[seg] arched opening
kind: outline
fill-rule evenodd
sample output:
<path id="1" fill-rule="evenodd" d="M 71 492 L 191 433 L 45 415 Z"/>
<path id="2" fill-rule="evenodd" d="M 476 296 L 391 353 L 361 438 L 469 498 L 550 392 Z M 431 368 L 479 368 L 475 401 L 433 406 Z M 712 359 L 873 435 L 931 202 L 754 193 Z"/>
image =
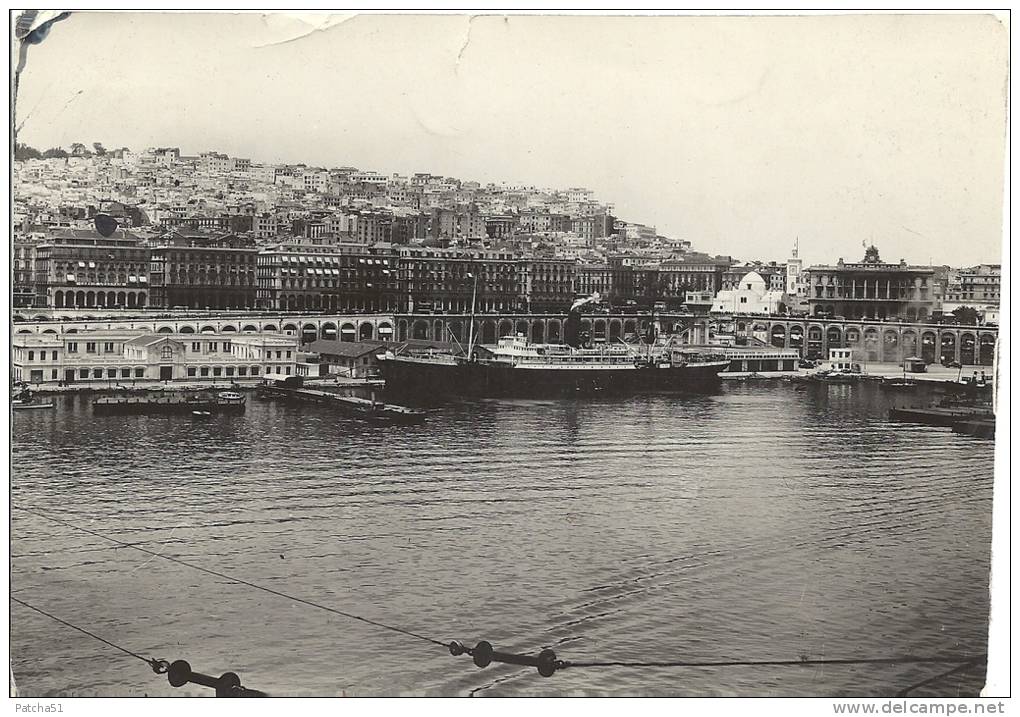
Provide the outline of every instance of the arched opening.
<path id="1" fill-rule="evenodd" d="M 533 343 L 545 343 L 545 329 L 544 322 L 540 320 L 533 320 L 531 324 L 530 339 Z"/>
<path id="2" fill-rule="evenodd" d="M 128 292 L 127 299 L 127 304 L 128 308 L 137 308 L 137 304 L 136 297 L 137 299 L 135 292 Z"/>
<path id="3" fill-rule="evenodd" d="M 915 307 L 908 307 L 905 312 L 905 317 L 907 321 L 912 322 L 917 321 L 917 311 Z"/>
<path id="4" fill-rule="evenodd" d="M 804 330 L 802 326 L 798 325 L 795 325 L 789 328 L 789 342 L 790 348 L 799 350 L 799 349 L 803 348 L 804 340 Z"/>
<path id="5" fill-rule="evenodd" d="M 408 323 L 405 319 L 398 320 L 397 329 L 397 336 L 396 340 L 400 342 L 406 341 L 408 338 Z"/>
<path id="6" fill-rule="evenodd" d="M 908 330 L 903 333 L 900 345 L 902 358 L 918 357 L 918 341 L 916 333 Z"/>
<path id="7" fill-rule="evenodd" d="M 75 306 L 80 308 L 86 306 L 86 295 L 84 291 L 78 291 L 75 295 Z"/>
<path id="8" fill-rule="evenodd" d="M 200 333 L 205 334 L 212 334 L 217 333 L 216 328 L 210 325 L 201 326 Z"/>
<path id="9" fill-rule="evenodd" d="M 896 332 L 891 330 L 886 330 L 883 335 L 882 350 L 882 361 L 889 363 L 900 363 L 903 357 L 900 354 L 900 345 L 899 338 Z"/>
<path id="10" fill-rule="evenodd" d="M 412 326 L 412 338 L 418 340 L 428 340 L 429 324 L 426 320 L 415 320 Z"/>
<path id="11" fill-rule="evenodd" d="M 355 325 L 352 323 L 343 323 L 340 328 L 339 337 L 340 335 L 339 341 L 352 342 L 356 341 L 357 331 Z"/>
<path id="12" fill-rule="evenodd" d="M 880 360 L 880 338 L 877 330 L 873 328 L 867 328 L 864 333 L 864 348 L 867 362 L 876 362 Z"/>
<path id="13" fill-rule="evenodd" d="M 192 326 L 185 325 L 180 328 L 179 333 L 186 334 L 195 334 L 195 330 Z"/>
<path id="14" fill-rule="evenodd" d="M 60 308 L 58 307 L 63 307 L 64 297 L 64 291 L 59 290 L 54 293 L 54 306 Z"/>
<path id="15" fill-rule="evenodd" d="M 529 323 L 525 320 L 517 320 L 515 327 L 515 334 L 527 337 L 529 330 Z"/>
<path id="16" fill-rule="evenodd" d="M 47 328 L 41 333 L 48 334 L 56 334 L 57 332 L 56 330 L 51 328 Z M 31 333 L 30 331 L 26 330 L 22 330 L 22 331 L 18 333 Z"/>
<path id="17" fill-rule="evenodd" d="M 168 326 L 162 326 L 157 329 L 157 333 L 168 334 L 174 333 L 173 328 Z"/>
<path id="18" fill-rule="evenodd" d="M 237 330 L 235 326 L 229 324 L 221 327 L 220 331 L 223 333 L 236 333 Z"/>
<path id="19" fill-rule="evenodd" d="M 306 297 L 303 295 L 299 295 L 297 298 L 297 310 L 302 311 L 306 309 Z"/>
<path id="20" fill-rule="evenodd" d="M 437 341 L 449 341 L 445 336 L 444 323 L 442 320 L 437 319 L 433 321 L 432 334 L 432 340 Z"/>
<path id="21" fill-rule="evenodd" d="M 487 320 L 482 322 L 481 333 L 481 344 L 495 344 L 497 340 L 497 326 L 495 321 Z"/>
<path id="22" fill-rule="evenodd" d="M 624 322 L 623 327 L 624 336 L 632 335 L 636 334 L 637 330 L 637 325 L 635 319 L 625 319 Z"/>
<path id="23" fill-rule="evenodd" d="M 960 338 L 960 363 L 964 365 L 976 365 L 978 352 L 976 348 L 977 344 L 976 337 L 970 333 L 963 333 Z"/>
<path id="24" fill-rule="evenodd" d="M 377 331 L 378 331 L 378 339 L 384 341 L 393 341 L 393 327 L 388 321 L 384 321 L 379 323 Z"/>
<path id="25" fill-rule="evenodd" d="M 499 321 L 498 331 L 498 335 L 500 338 L 512 336 L 513 334 L 513 322 L 507 318 Z"/>
<path id="26" fill-rule="evenodd" d="M 320 332 L 320 338 L 324 340 L 329 340 L 333 341 L 338 340 L 338 333 L 336 324 L 332 322 L 326 322 L 321 325 Z"/>
<path id="27" fill-rule="evenodd" d="M 605 342 L 607 338 L 607 320 L 599 318 L 594 320 L 592 326 L 592 335 L 593 341 L 601 342 Z"/>
<path id="28" fill-rule="evenodd" d="M 249 334 L 258 333 L 258 329 L 255 325 L 247 324 L 242 327 L 242 333 Z"/>
<path id="29" fill-rule="evenodd" d="M 560 343 L 562 339 L 561 334 L 561 322 L 558 320 L 549 320 L 547 323 L 547 341 L 550 343 Z"/>
<path id="30" fill-rule="evenodd" d="M 993 365 L 994 361 L 996 338 L 995 334 L 983 334 L 980 339 L 979 356 L 979 361 L 980 365 L 987 366 Z"/>
<path id="31" fill-rule="evenodd" d="M 466 340 L 466 336 L 463 332 L 463 325 L 458 319 L 447 323 L 445 340 L 452 343 L 457 342 L 464 343 Z"/>
<path id="32" fill-rule="evenodd" d="M 262 329 L 264 333 L 276 333 L 278 330 L 275 324 L 265 324 Z"/>
<path id="33" fill-rule="evenodd" d="M 842 347 L 842 331 L 837 327 L 829 327 L 826 332 L 826 343 L 829 348 L 838 348 Z"/>
<path id="34" fill-rule="evenodd" d="M 301 343 L 304 344 L 308 344 L 316 340 L 318 333 L 316 326 L 310 323 L 306 323 L 302 328 Z"/>
<path id="35" fill-rule="evenodd" d="M 776 347 L 783 348 L 786 346 L 786 327 L 782 324 L 775 324 L 770 331 L 770 344 Z"/>
<path id="36" fill-rule="evenodd" d="M 921 357 L 928 363 L 935 363 L 937 352 L 937 337 L 935 333 L 930 331 L 922 333 L 921 346 Z"/>
<path id="37" fill-rule="evenodd" d="M 612 319 L 609 323 L 609 333 L 608 337 L 610 342 L 616 342 L 622 338 L 623 325 L 621 320 L 617 319 Z M 743 326 L 741 323 L 741 330 L 743 330 Z"/>
<path id="38" fill-rule="evenodd" d="M 21 329 L 16 332 L 19 334 L 31 334 L 34 332 L 28 329 Z M 42 333 L 55 333 L 55 332 L 51 330 L 47 330 Z"/>
<path id="39" fill-rule="evenodd" d="M 374 339 L 374 326 L 369 322 L 362 322 L 359 329 L 359 339 L 363 341 Z"/>
<path id="40" fill-rule="evenodd" d="M 119 307 L 123 307 L 127 305 L 127 295 L 125 291 L 121 291 L 116 294 L 117 300 L 117 304 Z"/>
<path id="41" fill-rule="evenodd" d="M 282 329 L 286 334 L 291 335 L 296 335 L 298 332 L 298 325 L 293 323 L 288 323 L 283 325 Z"/>
<path id="42" fill-rule="evenodd" d="M 941 335 L 940 342 L 940 350 L 939 357 L 942 364 L 956 360 L 956 354 L 957 342 L 956 335 L 950 332 L 946 332 Z"/>

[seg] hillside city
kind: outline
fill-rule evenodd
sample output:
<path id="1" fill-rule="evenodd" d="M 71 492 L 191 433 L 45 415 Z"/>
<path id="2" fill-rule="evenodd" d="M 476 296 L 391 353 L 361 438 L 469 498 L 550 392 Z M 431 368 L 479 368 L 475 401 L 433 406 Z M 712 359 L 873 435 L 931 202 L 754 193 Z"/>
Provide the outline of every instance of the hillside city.
<path id="1" fill-rule="evenodd" d="M 76 143 L 69 150 L 18 147 L 13 172 L 13 291 L 15 308 L 71 308 L 98 307 L 230 310 L 235 309 L 412 313 L 467 312 L 475 301 L 479 312 L 563 313 L 575 298 L 598 293 L 608 310 L 781 314 L 916 321 L 951 319 L 958 323 L 995 325 L 998 321 L 1000 266 L 916 266 L 884 262 L 872 246 L 861 260 L 805 267 L 794 246 L 785 264 L 699 253 L 690 240 L 663 236 L 652 226 L 615 216 L 615 207 L 581 186 L 561 189 L 475 182 L 425 173 L 387 175 L 357 168 L 261 163 L 212 151 L 187 156 L 174 146 L 137 151 Z"/>

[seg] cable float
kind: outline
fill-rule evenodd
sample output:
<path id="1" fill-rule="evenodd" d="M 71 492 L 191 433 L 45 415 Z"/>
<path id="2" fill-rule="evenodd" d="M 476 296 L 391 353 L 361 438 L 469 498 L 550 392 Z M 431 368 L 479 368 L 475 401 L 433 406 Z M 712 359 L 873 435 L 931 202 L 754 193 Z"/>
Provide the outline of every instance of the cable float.
<path id="1" fill-rule="evenodd" d="M 542 650 L 537 656 L 516 654 L 496 651 L 488 641 L 481 641 L 473 648 L 469 648 L 457 641 L 451 641 L 448 646 L 450 653 L 455 656 L 463 654 L 472 655 L 474 664 L 480 668 L 484 668 L 493 662 L 497 662 L 536 667 L 540 675 L 544 677 L 550 677 L 559 669 L 565 666 L 563 662 L 557 659 L 554 651 L 550 649 Z"/>
<path id="2" fill-rule="evenodd" d="M 190 664 L 184 660 L 177 660 L 168 664 L 166 660 L 155 660 L 152 664 L 153 670 L 158 674 L 167 673 L 169 684 L 175 688 L 191 683 L 213 688 L 217 697 L 267 697 L 266 693 L 256 690 L 243 687 L 237 674 L 232 672 L 226 672 L 218 678 L 192 671 Z"/>

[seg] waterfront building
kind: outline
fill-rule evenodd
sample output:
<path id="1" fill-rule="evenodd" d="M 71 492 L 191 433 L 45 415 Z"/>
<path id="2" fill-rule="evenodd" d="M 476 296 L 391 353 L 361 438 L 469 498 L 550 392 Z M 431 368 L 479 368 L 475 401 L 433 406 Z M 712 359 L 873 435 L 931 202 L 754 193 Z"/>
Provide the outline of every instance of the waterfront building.
<path id="1" fill-rule="evenodd" d="M 138 237 L 121 230 L 115 230 L 109 237 L 91 229 L 64 229 L 56 231 L 51 237 L 36 246 L 33 265 L 35 298 L 34 306 L 47 308 L 108 307 L 145 308 L 149 303 L 149 272 L 150 250 L 142 245 Z"/>
<path id="2" fill-rule="evenodd" d="M 13 372 L 15 380 L 36 384 L 85 383 L 114 386 L 134 381 L 225 380 L 260 378 L 263 373 L 294 374 L 298 347 L 298 337 L 278 335 L 198 334 L 173 334 L 115 330 L 77 333 L 32 335 L 18 334 L 13 337 Z"/>
<path id="3" fill-rule="evenodd" d="M 829 371 L 852 371 L 854 366 L 853 361 L 853 348 L 830 348 L 829 352 L 828 367 Z"/>
<path id="4" fill-rule="evenodd" d="M 154 306 L 170 308 L 179 307 L 199 309 L 250 309 L 256 305 L 257 286 L 256 277 L 256 258 L 258 251 L 252 239 L 231 234 L 226 235 L 170 232 L 158 238 L 151 252 L 152 265 L 151 270 Z"/>
<path id="5" fill-rule="evenodd" d="M 770 288 L 763 277 L 756 270 L 742 276 L 737 286 L 728 290 L 722 290 L 717 293 L 711 309 L 712 313 L 729 313 L 772 314 L 779 313 L 782 307 L 783 292 L 774 290 Z"/>
<path id="6" fill-rule="evenodd" d="M 378 364 L 375 356 L 387 347 L 387 342 L 379 341 L 356 342 L 325 340 L 315 340 L 308 347 L 308 351 L 318 355 L 320 376 L 333 375 L 356 378 L 372 377 L 378 375 Z"/>
<path id="7" fill-rule="evenodd" d="M 842 257 L 836 265 L 810 267 L 810 281 L 808 300 L 811 316 L 839 316 L 848 319 L 883 319 L 900 318 L 909 321 L 925 321 L 941 303 L 941 290 L 934 278 L 935 271 L 932 267 L 910 266 L 904 261 L 894 264 L 882 262 L 876 247 L 872 246 L 867 249 L 864 259 L 858 263 L 844 263 Z"/>
<path id="8" fill-rule="evenodd" d="M 344 312 L 398 311 L 403 297 L 393 256 L 384 245 L 375 250 L 360 244 L 311 245 L 287 243 L 261 250 L 257 258 L 257 307 L 275 310 L 324 310 Z"/>
<path id="9" fill-rule="evenodd" d="M 547 258 L 522 259 L 525 302 L 528 312 L 545 313 L 561 313 L 567 310 L 575 298 L 576 262 L 568 260 Z"/>
<path id="10" fill-rule="evenodd" d="M 524 299 L 519 262 L 512 252 L 504 251 L 447 249 L 436 247 L 414 246 L 397 246 L 396 251 L 399 283 L 406 294 L 407 312 L 471 311 L 473 294 L 477 312 L 518 311 Z"/>
<path id="11" fill-rule="evenodd" d="M 943 298 L 943 314 L 949 314 L 962 307 L 968 307 L 977 312 L 978 320 L 986 324 L 997 324 L 1001 287 L 1001 265 L 984 264 L 966 269 L 950 270 L 947 276 L 947 283 Z"/>

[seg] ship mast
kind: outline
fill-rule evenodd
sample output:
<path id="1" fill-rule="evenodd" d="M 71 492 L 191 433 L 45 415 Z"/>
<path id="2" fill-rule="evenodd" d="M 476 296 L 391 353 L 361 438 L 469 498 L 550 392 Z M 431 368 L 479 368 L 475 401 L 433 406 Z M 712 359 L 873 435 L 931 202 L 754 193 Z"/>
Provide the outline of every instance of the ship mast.
<path id="1" fill-rule="evenodd" d="M 474 325 L 476 305 L 477 283 L 477 270 L 469 274 L 473 279 L 473 286 L 471 308 L 469 324 L 468 360 L 472 360 L 473 356 L 473 351 Z"/>

